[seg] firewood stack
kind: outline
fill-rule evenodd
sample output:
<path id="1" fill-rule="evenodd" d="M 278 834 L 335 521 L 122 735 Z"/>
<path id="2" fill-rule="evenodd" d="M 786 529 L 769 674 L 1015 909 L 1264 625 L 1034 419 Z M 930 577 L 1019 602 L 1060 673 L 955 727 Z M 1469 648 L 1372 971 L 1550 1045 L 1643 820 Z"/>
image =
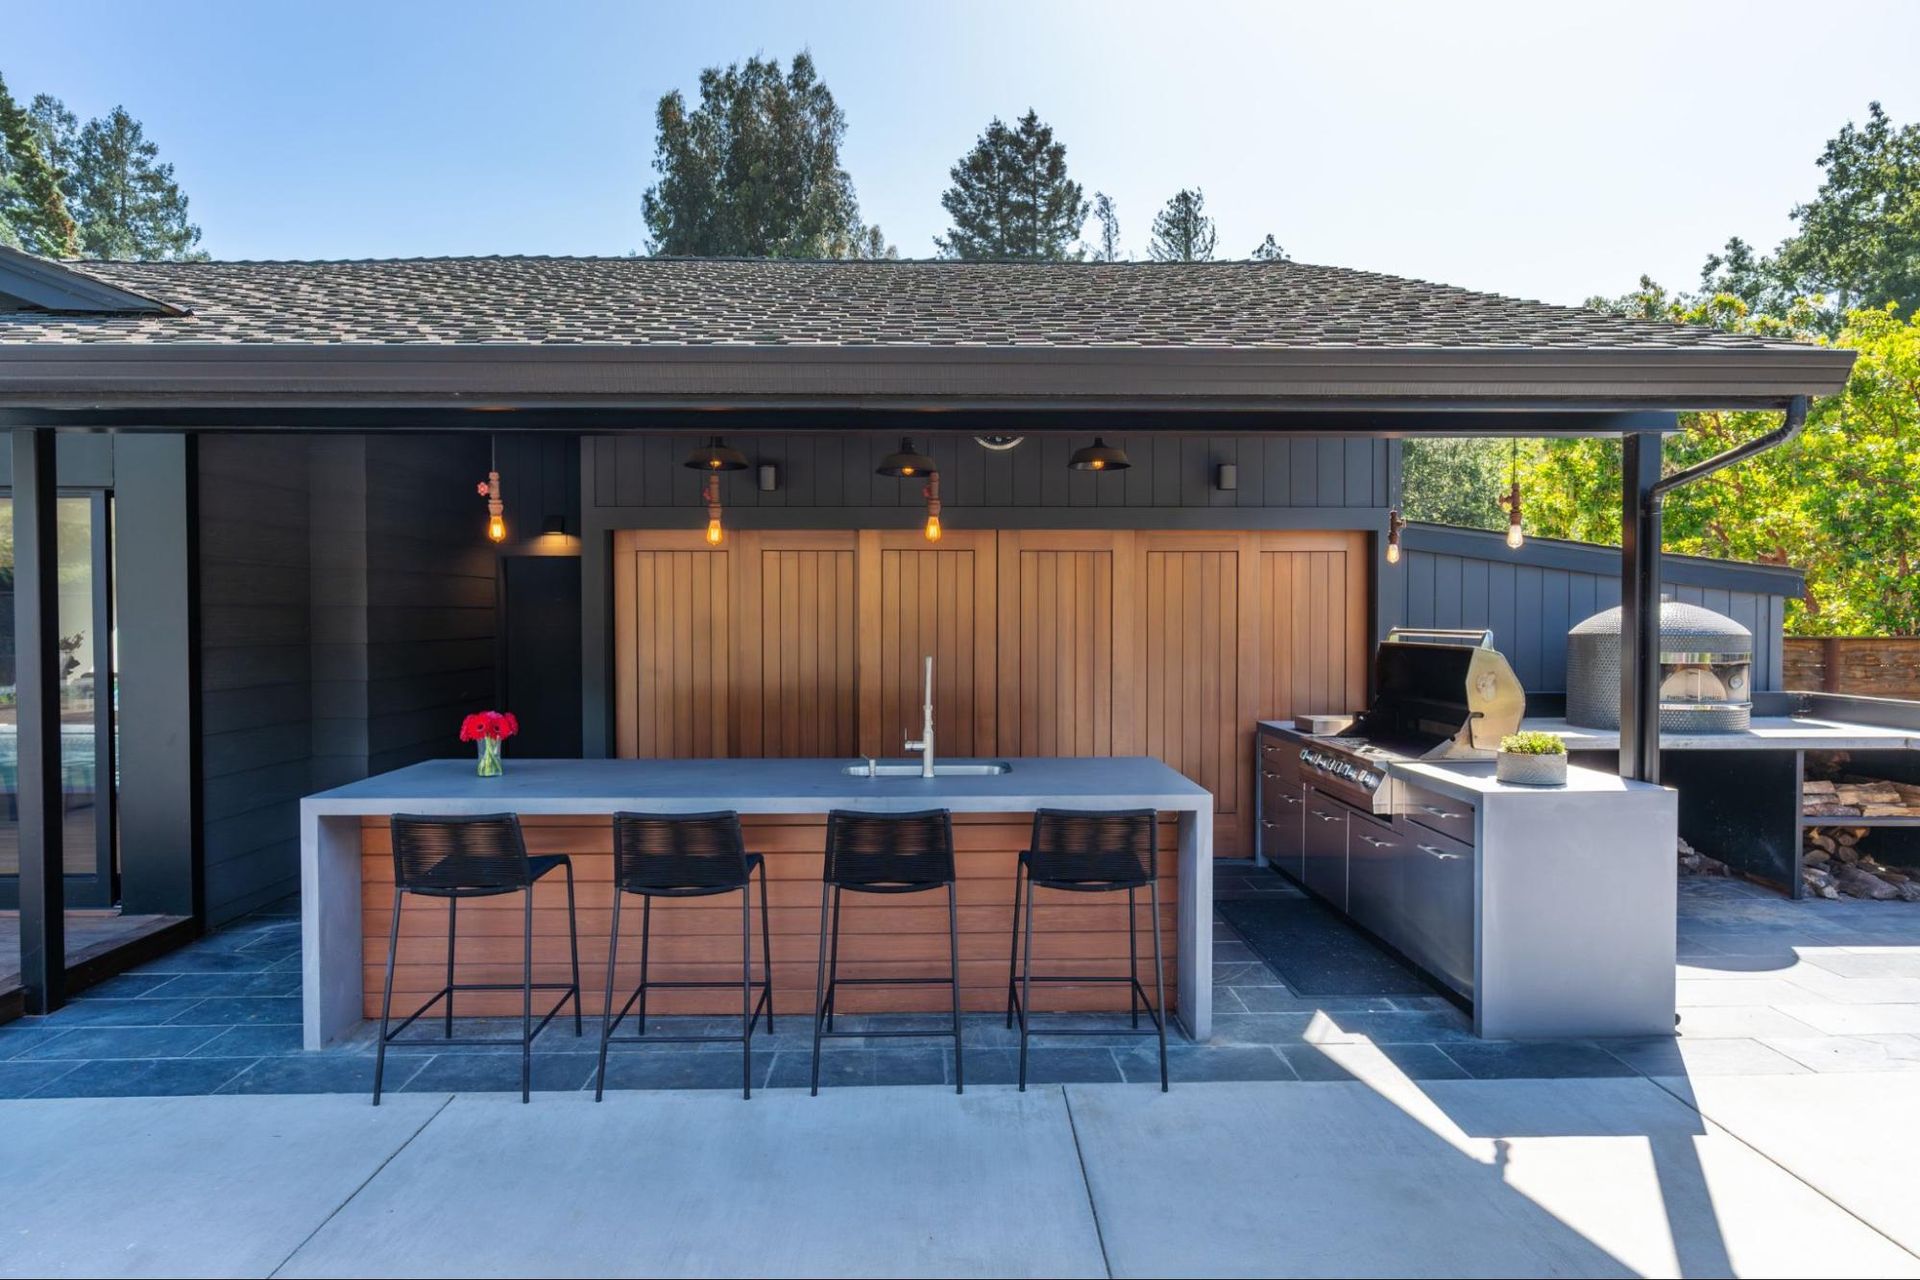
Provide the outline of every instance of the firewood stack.
<path id="1" fill-rule="evenodd" d="M 1809 779 L 1803 783 L 1803 811 L 1807 817 L 1920 817 L 1920 785 L 1846 776 L 1838 780 Z"/>
<path id="2" fill-rule="evenodd" d="M 1803 839 L 1803 879 L 1810 894 L 1831 899 L 1843 897 L 1920 902 L 1920 883 L 1910 872 L 1881 864 L 1860 846 L 1872 828 L 1833 826 L 1806 828 Z"/>

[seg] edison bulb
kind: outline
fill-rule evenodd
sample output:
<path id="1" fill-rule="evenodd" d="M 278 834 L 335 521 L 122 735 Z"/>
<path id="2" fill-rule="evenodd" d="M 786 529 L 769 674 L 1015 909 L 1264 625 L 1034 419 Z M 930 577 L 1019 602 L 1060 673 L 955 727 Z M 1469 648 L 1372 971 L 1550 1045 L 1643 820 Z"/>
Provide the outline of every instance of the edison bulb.
<path id="1" fill-rule="evenodd" d="M 503 516 L 496 514 L 489 517 L 487 529 L 487 535 L 491 541 L 498 543 L 504 541 L 506 534 L 506 528 Z"/>
<path id="2" fill-rule="evenodd" d="M 717 517 L 708 521 L 705 534 L 706 541 L 712 545 L 720 545 L 724 536 L 721 522 Z"/>
<path id="3" fill-rule="evenodd" d="M 1524 543 L 1524 536 L 1521 524 L 1517 521 L 1511 522 L 1506 534 L 1506 544 L 1513 549 L 1520 549 Z"/>
<path id="4" fill-rule="evenodd" d="M 1385 553 L 1385 559 L 1390 564 L 1398 564 L 1402 555 L 1399 542 L 1395 540 L 1388 542 Z"/>
<path id="5" fill-rule="evenodd" d="M 936 515 L 929 515 L 926 521 L 924 529 L 924 535 L 927 541 L 936 542 L 942 538 L 942 528 L 940 518 Z"/>

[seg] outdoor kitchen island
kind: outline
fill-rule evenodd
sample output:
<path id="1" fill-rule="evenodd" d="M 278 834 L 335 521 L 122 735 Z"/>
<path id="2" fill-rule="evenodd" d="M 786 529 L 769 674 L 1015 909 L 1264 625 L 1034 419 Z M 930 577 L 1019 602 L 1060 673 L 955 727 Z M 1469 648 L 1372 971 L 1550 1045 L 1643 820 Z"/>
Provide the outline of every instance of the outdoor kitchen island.
<path id="1" fill-rule="evenodd" d="M 584 1005 L 590 1017 L 601 1009 L 612 899 L 609 814 L 623 810 L 690 813 L 729 809 L 741 812 L 747 849 L 767 856 L 777 1015 L 810 1017 L 819 933 L 820 875 L 826 812 L 838 808 L 893 812 L 945 807 L 954 814 L 963 1004 L 977 1013 L 1005 1007 L 1015 861 L 1036 808 L 1157 809 L 1163 933 L 1173 1017 L 1197 1040 L 1211 1035 L 1213 795 L 1155 758 L 1011 758 L 1005 772 L 939 776 L 865 776 L 866 763 L 844 759 L 512 760 L 501 777 L 478 778 L 472 760 L 428 761 L 308 796 L 301 803 L 304 1044 L 314 1050 L 351 1035 L 377 1014 L 393 891 L 388 821 L 394 813 L 452 815 L 511 812 L 521 815 L 531 853 L 569 853 L 578 883 Z M 947 976 L 947 926 L 945 906 L 857 894 L 848 897 L 840 963 L 846 973 Z M 1035 971 L 1126 972 L 1127 908 L 1124 894 L 1044 894 L 1036 902 Z M 738 975 L 739 898 L 671 904 L 655 914 L 653 979 Z M 517 895 L 473 900 L 459 915 L 462 980 L 519 982 L 521 910 Z M 404 910 L 393 1007 L 410 1010 L 439 988 L 445 971 L 446 913 L 437 902 L 414 900 Z M 556 874 L 535 888 L 535 981 L 564 976 L 568 951 L 564 882 Z M 939 1012 L 950 998 L 943 986 L 880 988 L 846 1011 Z M 1123 989 L 1059 987 L 1044 1009 L 1125 1009 Z M 725 1012 L 711 992 L 660 992 L 660 1012 Z M 518 1013 L 518 993 L 499 1001 L 484 993 L 461 998 L 460 1016 Z M 623 944 L 620 983 L 626 983 L 629 949 Z M 982 763 L 943 759 L 941 768 Z"/>

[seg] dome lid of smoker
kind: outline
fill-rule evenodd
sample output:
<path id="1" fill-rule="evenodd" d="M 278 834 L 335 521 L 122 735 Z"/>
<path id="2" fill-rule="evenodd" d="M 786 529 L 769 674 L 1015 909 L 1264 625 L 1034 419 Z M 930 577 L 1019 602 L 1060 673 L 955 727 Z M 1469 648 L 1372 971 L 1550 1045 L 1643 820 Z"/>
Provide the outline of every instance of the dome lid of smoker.
<path id="1" fill-rule="evenodd" d="M 1753 637 L 1750 630 L 1731 618 L 1697 605 L 1663 599 L 1660 608 L 1660 644 L 1663 652 L 1700 652 L 1748 654 L 1753 653 Z M 1619 636 L 1622 630 L 1623 608 L 1615 607 L 1590 616 L 1570 629 L 1569 636 Z"/>

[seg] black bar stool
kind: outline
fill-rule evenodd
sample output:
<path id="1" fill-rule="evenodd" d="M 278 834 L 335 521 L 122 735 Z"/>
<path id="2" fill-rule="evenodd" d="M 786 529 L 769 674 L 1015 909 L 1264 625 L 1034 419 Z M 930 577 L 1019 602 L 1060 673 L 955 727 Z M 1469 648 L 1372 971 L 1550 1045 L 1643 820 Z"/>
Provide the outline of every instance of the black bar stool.
<path id="1" fill-rule="evenodd" d="M 746 853 L 737 812 L 720 811 L 695 814 L 654 814 L 623 812 L 614 814 L 614 902 L 607 969 L 606 1000 L 596 1080 L 596 1102 L 603 1097 L 608 1048 L 621 1021 L 634 1011 L 639 1031 L 621 1042 L 690 1043 L 739 1042 L 742 1048 L 743 1097 L 751 1098 L 751 1036 L 763 1009 L 770 1034 L 774 1028 L 771 994 L 771 959 L 765 862 L 761 855 Z M 715 989 L 735 986 L 731 981 L 650 981 L 648 975 L 652 900 L 656 898 L 690 898 L 735 892 L 741 892 L 741 1028 L 738 1035 L 648 1036 L 646 1029 L 646 1000 L 649 989 Z M 613 997 L 622 900 L 629 893 L 644 899 L 639 984 L 615 1016 Z M 759 874 L 763 972 L 760 1001 L 753 1000 L 750 898 L 751 877 Z"/>
<path id="2" fill-rule="evenodd" d="M 1162 1091 L 1169 1087 L 1164 1016 L 1164 975 L 1161 951 L 1156 846 L 1156 812 L 1151 809 L 1116 811 L 1081 811 L 1042 809 L 1035 812 L 1029 849 L 1020 853 L 1016 872 L 1007 1022 L 1010 1028 L 1017 1015 L 1020 1024 L 1019 1089 L 1026 1086 L 1029 1035 L 1158 1035 Z M 1084 893 L 1126 891 L 1128 896 L 1129 971 L 1127 975 L 1051 975 L 1036 977 L 1032 974 L 1033 901 L 1038 887 Z M 1031 986 L 1035 982 L 1077 985 L 1126 982 L 1130 989 L 1131 1028 L 1030 1028 Z M 1145 887 L 1150 897 L 1155 997 L 1150 1004 L 1138 976 L 1137 891 Z M 1153 1025 L 1150 1033 L 1138 1029 L 1143 1004 Z M 1024 948 L 1021 881 L 1025 877 Z"/>
<path id="3" fill-rule="evenodd" d="M 867 1038 L 952 1036 L 954 1043 L 956 1093 L 963 1092 L 955 871 L 951 815 L 945 808 L 898 814 L 834 810 L 829 812 L 823 878 L 821 929 L 813 1036 L 811 1091 L 817 1097 L 822 1038 L 841 1036 Z M 831 1028 L 838 985 L 935 985 L 939 978 L 841 978 L 837 976 L 841 892 L 884 894 L 913 893 L 946 888 L 949 921 L 952 1024 L 950 1032 L 892 1031 L 836 1032 Z"/>
<path id="4" fill-rule="evenodd" d="M 395 887 L 373 1092 L 373 1105 L 380 1104 L 386 1046 L 437 1002 L 445 999 L 443 1037 L 437 1042 L 452 1045 L 513 1044 L 514 1038 L 453 1038 L 454 996 L 455 991 L 522 991 L 522 1102 L 530 1099 L 531 1044 L 572 997 L 575 1007 L 575 1035 L 583 1034 L 573 871 L 568 855 L 528 855 L 518 817 L 508 813 L 455 817 L 394 814 L 391 819 Z M 523 977 L 521 983 L 456 983 L 454 965 L 458 900 L 524 892 Z M 448 900 L 447 981 L 443 988 L 390 1031 L 389 1026 L 402 901 L 409 894 Z M 566 874 L 572 981 L 566 984 L 533 982 L 533 884 L 556 867 Z M 536 990 L 557 990 L 565 993 L 535 1026 L 532 1016 L 532 993 Z"/>

